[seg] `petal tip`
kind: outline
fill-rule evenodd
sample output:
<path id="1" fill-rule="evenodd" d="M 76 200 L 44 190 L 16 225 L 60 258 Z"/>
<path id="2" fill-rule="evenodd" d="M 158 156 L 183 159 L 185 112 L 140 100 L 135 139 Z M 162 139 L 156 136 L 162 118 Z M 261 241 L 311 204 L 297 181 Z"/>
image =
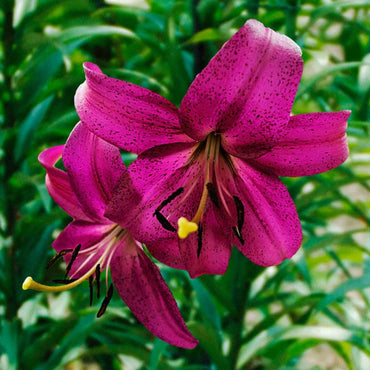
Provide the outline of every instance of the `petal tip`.
<path id="1" fill-rule="evenodd" d="M 101 74 L 103 74 L 100 68 L 95 64 L 91 62 L 85 62 L 84 61 L 83 66 L 85 73 L 89 72 L 93 72 Z"/>

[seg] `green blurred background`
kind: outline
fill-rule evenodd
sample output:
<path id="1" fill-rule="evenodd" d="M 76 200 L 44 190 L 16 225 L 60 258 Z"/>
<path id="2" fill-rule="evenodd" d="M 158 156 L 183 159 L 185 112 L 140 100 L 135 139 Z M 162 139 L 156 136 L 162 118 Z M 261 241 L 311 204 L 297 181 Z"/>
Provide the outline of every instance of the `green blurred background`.
<path id="1" fill-rule="evenodd" d="M 60 0 L 0 0 L 0 125 L 0 369 L 351 369 L 370 370 L 370 303 L 369 215 L 370 143 L 369 139 L 370 53 L 370 5 L 368 0 L 337 1 L 325 0 L 223 0 Z M 294 114 L 317 111 L 352 110 L 348 131 L 350 157 L 343 166 L 324 174 L 296 179 L 284 179 L 297 206 L 304 232 L 304 245 L 295 257 L 279 266 L 263 269 L 250 263 L 234 251 L 228 271 L 224 276 L 205 276 L 192 281 L 183 271 L 160 267 L 193 334 L 200 340 L 199 346 L 191 351 L 173 347 L 155 338 L 137 321 L 116 293 L 105 315 L 99 319 L 95 318 L 101 302 L 89 307 L 88 282 L 71 291 L 56 294 L 21 291 L 22 280 L 29 274 L 42 283 L 64 276 L 62 263 L 47 270 L 45 266 L 53 254 L 51 242 L 70 220 L 50 199 L 44 183 L 44 171 L 37 160 L 38 154 L 47 147 L 64 143 L 78 119 L 73 106 L 74 91 L 84 79 L 82 64 L 86 60 L 98 64 L 106 74 L 144 86 L 179 104 L 191 81 L 223 44 L 250 18 L 256 18 L 269 27 L 294 39 L 302 47 L 305 69 L 293 110 Z M 128 164 L 134 157 L 123 153 L 124 162 Z"/>

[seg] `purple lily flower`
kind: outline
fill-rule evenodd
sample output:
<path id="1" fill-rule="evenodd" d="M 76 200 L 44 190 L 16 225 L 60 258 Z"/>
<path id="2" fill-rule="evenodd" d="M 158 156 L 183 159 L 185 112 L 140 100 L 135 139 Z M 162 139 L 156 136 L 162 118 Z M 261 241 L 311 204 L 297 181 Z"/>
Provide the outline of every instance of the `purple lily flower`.
<path id="1" fill-rule="evenodd" d="M 57 257 L 64 256 L 67 264 L 67 273 L 71 278 L 66 285 L 52 287 L 39 284 L 28 277 L 23 284 L 23 288 L 45 291 L 61 291 L 69 289 L 88 279 L 92 288 L 92 278 L 95 277 L 99 296 L 100 286 L 100 272 L 106 270 L 106 282 L 108 282 L 108 270 L 110 269 L 113 283 L 122 299 L 142 324 L 157 337 L 173 345 L 185 348 L 194 348 L 198 343 L 187 329 L 174 299 L 159 270 L 144 252 L 140 244 L 131 237 L 130 233 L 104 216 L 106 206 L 119 179 L 126 171 L 120 156 L 119 149 L 92 134 L 83 124 L 79 123 L 72 132 L 65 146 L 58 146 L 47 149 L 40 154 L 39 159 L 46 170 L 46 185 L 51 196 L 74 220 L 67 226 L 53 243 L 53 248 L 58 252 Z M 98 316 L 103 313 L 113 293 L 112 287 L 106 287 L 107 295 Z M 62 155 L 67 172 L 57 169 L 55 165 Z"/>
<path id="2" fill-rule="evenodd" d="M 289 38 L 264 27 L 259 21 L 249 20 L 222 48 L 193 82 L 178 109 L 166 99 L 141 87 L 105 76 L 95 64 L 84 63 L 86 82 L 79 87 L 75 98 L 76 108 L 81 120 L 97 135 L 119 147 L 140 154 L 129 170 L 130 176 L 123 175 L 105 215 L 121 225 L 129 227 L 133 234 L 144 243 L 157 259 L 174 267 L 185 267 L 192 278 L 205 273 L 222 275 L 227 267 L 233 244 L 254 263 L 264 266 L 276 265 L 293 256 L 300 247 L 302 239 L 301 225 L 292 199 L 278 176 L 306 176 L 328 171 L 344 162 L 348 155 L 348 149 L 345 132 L 350 111 L 306 114 L 291 116 L 291 110 L 303 67 L 300 48 Z"/>

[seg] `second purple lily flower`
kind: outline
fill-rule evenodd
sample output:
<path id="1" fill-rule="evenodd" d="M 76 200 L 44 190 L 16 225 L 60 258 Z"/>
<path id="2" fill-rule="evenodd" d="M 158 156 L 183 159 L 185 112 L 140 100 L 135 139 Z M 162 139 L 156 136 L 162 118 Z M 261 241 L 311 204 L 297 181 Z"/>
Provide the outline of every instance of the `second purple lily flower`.
<path id="1" fill-rule="evenodd" d="M 314 113 L 291 116 L 291 110 L 303 68 L 300 48 L 290 39 L 265 27 L 255 20 L 250 20 L 228 41 L 193 82 L 178 109 L 166 99 L 141 87 L 106 76 L 93 64 L 85 63 L 86 82 L 77 91 L 75 100 L 77 111 L 81 119 L 94 133 L 120 148 L 140 154 L 129 170 L 130 175 L 122 177 L 106 213 L 109 218 L 130 229 L 135 237 L 144 242 L 155 257 L 170 266 L 187 269 L 192 277 L 206 273 L 223 274 L 227 267 L 233 243 L 252 262 L 265 266 L 278 264 L 295 254 L 302 241 L 301 226 L 293 201 L 278 176 L 305 176 L 327 171 L 341 164 L 348 156 L 345 130 L 350 112 Z"/>
<path id="2" fill-rule="evenodd" d="M 65 281 L 66 285 L 52 286 L 41 285 L 29 277 L 24 281 L 23 288 L 52 292 L 70 289 L 88 279 L 92 288 L 92 277 L 96 280 L 99 297 L 100 285 L 100 272 L 105 271 L 107 285 L 109 269 L 114 284 L 120 296 L 142 324 L 156 336 L 173 345 L 186 348 L 194 348 L 198 342 L 187 329 L 176 303 L 158 268 L 144 252 L 140 244 L 131 237 L 130 233 L 104 216 L 105 209 L 119 178 L 126 171 L 118 149 L 90 132 L 83 124 L 79 123 L 72 132 L 65 146 L 60 146 L 49 148 L 42 152 L 39 157 L 41 164 L 47 169 L 46 184 L 51 196 L 74 220 L 65 228 L 54 242 L 53 247 L 58 253 L 56 257 L 64 256 L 67 263 L 66 275 L 70 276 L 71 280 Z M 113 293 L 113 287 L 106 286 L 107 295 L 98 314 L 99 317 L 104 311 Z M 55 165 L 62 156 L 67 172 L 57 169 Z"/>

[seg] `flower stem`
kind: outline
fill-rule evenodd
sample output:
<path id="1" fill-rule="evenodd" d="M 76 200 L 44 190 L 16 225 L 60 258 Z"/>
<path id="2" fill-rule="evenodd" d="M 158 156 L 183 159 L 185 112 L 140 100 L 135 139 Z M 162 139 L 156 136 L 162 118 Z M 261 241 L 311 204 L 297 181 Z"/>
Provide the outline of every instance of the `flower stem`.
<path id="1" fill-rule="evenodd" d="M 239 354 L 241 346 L 243 343 L 243 336 L 245 320 L 245 315 L 247 310 L 248 300 L 251 284 L 263 269 L 263 267 L 256 265 L 251 262 L 237 250 L 233 250 L 232 262 L 229 267 L 233 272 L 233 290 L 232 295 L 234 306 L 235 308 L 231 314 L 231 320 L 229 328 L 229 332 L 231 341 L 229 356 L 229 369 L 236 369 Z"/>
<path id="2" fill-rule="evenodd" d="M 253 17 L 257 17 L 258 16 L 259 4 L 259 0 L 248 0 L 247 3 L 246 7 L 249 15 Z"/>
<path id="3" fill-rule="evenodd" d="M 3 31 L 2 35 L 3 53 L 3 82 L 1 88 L 1 100 L 3 108 L 3 118 L 2 130 L 5 135 L 4 149 L 6 154 L 3 163 L 1 171 L 1 201 L 6 220 L 6 225 L 5 230 L 1 230 L 4 234 L 4 239 L 8 242 L 6 251 L 7 269 L 6 274 L 10 277 L 7 294 L 12 298 L 6 300 L 5 316 L 9 321 L 16 316 L 18 305 L 16 283 L 17 279 L 15 279 L 17 270 L 14 241 L 13 236 L 16 224 L 17 216 L 17 209 L 12 194 L 11 178 L 18 169 L 14 160 L 15 128 L 15 122 L 14 95 L 12 85 L 12 61 L 15 31 L 13 27 L 14 5 L 14 0 L 4 0 L 1 5 L 3 12 Z"/>
<path id="4" fill-rule="evenodd" d="M 296 40 L 296 22 L 298 13 L 300 6 L 300 0 L 290 0 L 288 5 L 286 9 L 286 32 L 287 36 L 291 38 L 292 40 Z"/>
<path id="5" fill-rule="evenodd" d="M 193 47 L 194 64 L 193 71 L 194 77 L 204 68 L 206 63 L 204 59 L 205 49 L 205 44 L 203 43 L 195 43 Z M 197 6 L 199 2 L 199 0 L 193 0 L 192 3 L 192 7 L 193 29 L 193 34 L 195 34 L 200 31 L 201 28 L 200 21 L 197 9 Z"/>

